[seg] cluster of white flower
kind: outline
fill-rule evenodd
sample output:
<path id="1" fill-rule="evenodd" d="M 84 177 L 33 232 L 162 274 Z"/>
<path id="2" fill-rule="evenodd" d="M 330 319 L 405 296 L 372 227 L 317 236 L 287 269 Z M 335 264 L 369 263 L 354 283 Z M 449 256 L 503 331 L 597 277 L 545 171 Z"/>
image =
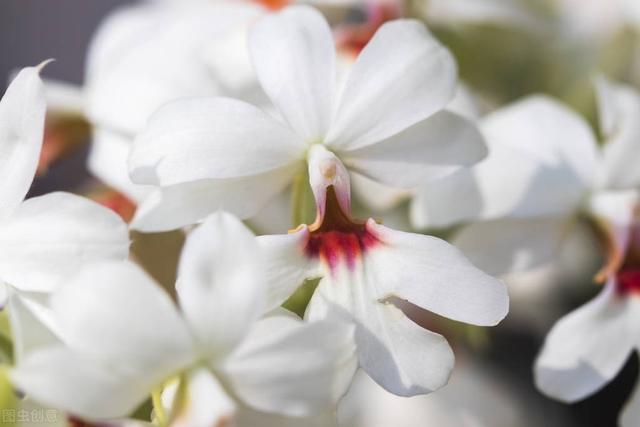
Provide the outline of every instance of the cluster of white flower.
<path id="1" fill-rule="evenodd" d="M 17 73 L 0 104 L 0 297 L 10 324 L 9 356 L 0 370 L 0 403 L 16 410 L 30 406 L 60 411 L 60 425 L 85 425 L 183 427 L 354 426 L 344 405 L 369 377 L 389 400 L 428 394 L 446 385 L 454 367 L 454 353 L 444 336 L 428 329 L 430 313 L 474 326 L 495 326 L 507 315 L 510 303 L 503 277 L 552 263 L 572 233 L 585 223 L 603 245 L 606 262 L 595 278 L 605 285 L 595 299 L 559 321 L 549 334 L 534 367 L 536 387 L 555 399 L 573 403 L 594 393 L 615 377 L 633 351 L 640 348 L 640 193 L 640 93 L 599 76 L 594 80 L 602 145 L 585 118 L 548 96 L 534 95 L 480 116 L 466 87 L 460 83 L 455 58 L 418 19 L 404 19 L 398 2 L 369 2 L 371 22 L 359 26 L 332 25 L 313 6 L 262 1 L 149 1 L 119 10 L 103 23 L 90 48 L 85 85 L 72 107 L 94 127 L 88 169 L 137 205 L 135 215 L 126 219 L 89 199 L 63 192 L 25 198 L 37 171 L 45 133 L 45 117 L 59 108 L 53 88 L 39 78 L 47 63 Z M 165 290 L 129 252 L 130 234 L 173 231 L 185 233 L 174 287 Z M 476 3 L 478 20 L 521 22 L 519 10 L 483 0 Z M 434 21 L 471 20 L 465 1 L 433 1 Z M 399 222 L 389 214 L 401 204 L 408 207 L 400 232 L 373 218 L 358 219 L 352 210 Z M 640 391 L 635 393 L 620 420 L 625 427 L 640 423 Z M 450 242 L 415 231 L 454 227 Z M 290 301 L 300 295 L 307 298 L 292 311 Z M 357 425 L 383 426 L 371 417 Z M 465 417 L 453 425 L 478 425 Z"/>

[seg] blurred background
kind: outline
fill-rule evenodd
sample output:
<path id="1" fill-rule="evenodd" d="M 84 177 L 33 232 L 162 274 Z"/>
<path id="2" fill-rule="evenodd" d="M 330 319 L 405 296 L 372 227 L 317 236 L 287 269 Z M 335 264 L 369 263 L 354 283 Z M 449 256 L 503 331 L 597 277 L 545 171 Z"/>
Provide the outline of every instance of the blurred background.
<path id="1" fill-rule="evenodd" d="M 423 20 L 454 53 L 459 63 L 461 77 L 477 97 L 480 110 L 487 111 L 531 93 L 544 92 L 563 100 L 590 120 L 596 130 L 593 93 L 590 82 L 595 72 L 602 72 L 619 81 L 638 85 L 638 31 L 622 18 L 614 0 L 594 1 L 512 0 L 491 2 L 467 0 L 412 1 L 407 2 L 405 13 Z M 512 312 L 505 322 L 489 331 L 481 332 L 448 322 L 436 327 L 454 344 L 460 366 L 454 372 L 451 386 L 435 394 L 446 400 L 449 411 L 474 412 L 489 427 L 551 426 L 604 427 L 615 426 L 620 409 L 629 396 L 638 377 L 638 358 L 634 354 L 615 380 L 594 396 L 574 405 L 565 405 L 546 398 L 533 388 L 532 364 L 548 330 L 559 317 L 592 298 L 599 290 L 590 280 L 598 264 L 596 255 L 583 262 L 589 267 L 557 272 L 536 272 L 512 285 Z M 44 77 L 77 85 L 83 85 L 87 51 L 92 35 L 104 17 L 118 7 L 135 2 L 122 0 L 1 0 L 0 5 L 0 85 L 2 89 L 16 68 L 37 64 L 50 57 L 57 60 L 44 71 Z M 79 123 L 74 129 L 73 143 L 51 158 L 32 188 L 32 195 L 61 189 L 100 197 L 102 189 L 84 168 L 91 131 Z M 174 236 L 150 236 L 136 241 L 139 257 L 150 260 L 146 267 L 165 283 L 172 283 L 174 262 L 181 238 Z M 347 11 L 345 20 L 355 22 L 364 19 L 362 11 L 354 8 Z M 158 241 L 166 243 L 173 249 L 161 257 L 157 256 Z M 582 248 L 595 248 L 595 243 L 587 239 L 574 243 Z M 442 427 L 425 414 L 424 425 Z"/>

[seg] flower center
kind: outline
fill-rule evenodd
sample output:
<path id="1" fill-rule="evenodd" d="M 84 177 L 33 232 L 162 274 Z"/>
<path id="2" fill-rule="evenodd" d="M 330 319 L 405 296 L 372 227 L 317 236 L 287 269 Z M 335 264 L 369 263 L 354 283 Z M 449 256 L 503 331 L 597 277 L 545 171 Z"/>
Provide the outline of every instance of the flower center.
<path id="1" fill-rule="evenodd" d="M 332 272 L 343 262 L 350 270 L 354 268 L 356 262 L 366 250 L 381 243 L 380 239 L 370 231 L 365 222 L 355 221 L 341 210 L 334 186 L 327 187 L 325 211 L 324 216 L 309 227 L 310 236 L 304 251 L 309 258 L 318 258 L 325 263 Z"/>

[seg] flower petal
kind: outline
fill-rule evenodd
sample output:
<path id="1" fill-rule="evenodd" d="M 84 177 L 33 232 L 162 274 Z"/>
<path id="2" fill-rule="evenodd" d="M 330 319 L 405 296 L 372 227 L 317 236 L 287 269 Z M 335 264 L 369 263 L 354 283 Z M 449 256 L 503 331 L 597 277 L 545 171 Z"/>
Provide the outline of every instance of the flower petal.
<path id="1" fill-rule="evenodd" d="M 53 407 L 90 419 L 97 419 L 123 417 L 128 415 L 147 398 L 154 384 L 147 381 L 134 379 L 115 367 L 97 364 L 67 348 L 55 346 L 32 354 L 11 372 L 12 381 L 19 389 L 38 401 Z"/>
<path id="2" fill-rule="evenodd" d="M 474 267 L 459 250 L 441 239 L 429 236 L 392 230 L 370 220 L 367 226 L 382 241 L 382 245 L 372 248 L 366 256 L 367 272 L 378 282 L 391 289 L 388 296 L 395 295 L 422 308 L 455 320 L 483 326 L 493 326 L 503 319 L 508 311 L 509 300 L 505 284 Z"/>
<path id="3" fill-rule="evenodd" d="M 210 214 L 218 210 L 225 210 L 231 212 L 241 218 L 247 218 L 254 215 L 272 198 L 282 191 L 291 181 L 301 165 L 294 165 L 263 174 L 241 178 L 213 180 L 209 179 L 195 181 L 161 188 L 153 192 L 138 208 L 131 224 L 132 228 L 139 231 L 148 232 L 166 231 L 197 223 Z"/>
<path id="4" fill-rule="evenodd" d="M 0 225 L 0 239 L 3 243 L 0 247 L 0 275 L 4 281 L 21 290 L 42 291 L 52 291 L 62 279 L 66 279 L 81 266 L 88 262 L 100 260 L 123 260 L 128 256 L 129 240 L 128 231 L 125 223 L 113 212 L 87 199 L 67 193 L 57 192 L 29 199 L 20 205 L 11 217 Z"/>
<path id="5" fill-rule="evenodd" d="M 179 411 L 172 413 L 171 427 L 214 426 L 221 426 L 228 425 L 234 418 L 236 407 L 235 402 L 228 396 L 223 387 L 208 369 L 200 368 L 189 372 L 185 379 L 186 385 L 184 400 L 180 402 Z M 169 412 L 174 405 L 174 400 L 176 396 L 178 383 L 165 388 L 162 394 L 163 404 Z"/>
<path id="6" fill-rule="evenodd" d="M 356 278 L 343 274 L 333 277 L 327 276 L 323 278 L 315 292 L 305 314 L 305 318 L 312 321 L 322 319 L 333 319 L 353 322 L 356 327 L 355 335 L 359 365 L 370 377 L 387 390 L 397 395 L 406 396 L 430 393 L 446 384 L 453 368 L 454 355 L 445 338 L 440 335 L 422 328 L 411 321 L 397 308 L 390 304 L 378 302 L 372 294 L 375 283 L 364 282 L 362 277 Z"/>
<path id="7" fill-rule="evenodd" d="M 316 415 L 308 417 L 291 417 L 275 414 L 258 411 L 252 409 L 246 406 L 240 406 L 236 417 L 237 425 L 242 426 L 279 427 L 338 427 L 336 416 L 332 410 Z"/>
<path id="8" fill-rule="evenodd" d="M 306 141 L 320 140 L 324 137 L 329 125 L 335 76 L 335 49 L 331 31 L 328 24 L 321 14 L 314 9 L 306 6 L 291 6 L 278 13 L 268 15 L 260 20 L 251 31 L 249 45 L 255 69 L 262 87 L 291 127 Z"/>
<path id="9" fill-rule="evenodd" d="M 535 363 L 534 376 L 537 388 L 548 396 L 566 402 L 576 402 L 594 393 L 615 377 L 633 350 L 638 336 L 637 318 L 631 315 L 632 311 L 638 312 L 636 297 L 624 298 L 617 294 L 614 281 L 610 281 L 596 298 L 559 320 L 547 336 L 545 343 Z"/>
<path id="10" fill-rule="evenodd" d="M 397 187 L 406 188 L 416 187 L 423 184 L 428 180 L 443 176 L 463 166 L 475 164 L 487 155 L 487 149 L 482 136 L 474 124 L 466 119 L 448 111 L 442 111 L 383 141 L 358 149 L 340 152 L 340 157 L 348 168 L 381 183 Z"/>
<path id="11" fill-rule="evenodd" d="M 413 193 L 413 189 L 405 189 L 384 185 L 367 177 L 354 172 L 350 174 L 351 184 L 355 199 L 371 211 L 388 213 L 387 212 L 402 202 L 402 201 L 411 197 Z M 406 216 L 406 210 L 402 209 L 403 220 Z"/>
<path id="12" fill-rule="evenodd" d="M 306 416 L 330 409 L 344 393 L 355 370 L 355 347 L 353 343 L 353 330 L 351 326 L 335 322 L 319 322 L 305 323 L 290 316 L 270 316 L 257 323 L 247 338 L 221 368 L 234 392 L 248 405 L 258 410 L 292 416 Z"/>
<path id="13" fill-rule="evenodd" d="M 414 225 L 420 228 L 449 226 L 461 221 L 509 217 L 518 218 L 557 215 L 574 212 L 588 188 L 592 185 L 593 173 L 597 166 L 596 141 L 588 125 L 582 118 L 551 98 L 540 96 L 532 96 L 495 112 L 483 119 L 481 128 L 489 147 L 490 155 L 470 171 L 464 170 L 438 181 L 437 185 L 422 187 L 413 203 L 412 214 Z"/>
<path id="14" fill-rule="evenodd" d="M 264 281 L 268 283 L 267 312 L 279 306 L 294 293 L 297 288 L 309 277 L 313 264 L 304 254 L 304 248 L 309 238 L 309 232 L 306 226 L 293 233 L 281 235 L 269 235 L 256 237 L 265 258 L 267 271 Z"/>
<path id="15" fill-rule="evenodd" d="M 114 132 L 108 131 L 101 128 L 94 129 L 91 147 L 87 161 L 87 167 L 92 174 L 111 187 L 123 193 L 132 200 L 137 201 L 142 201 L 151 191 L 153 187 L 135 184 L 130 179 L 127 163 L 133 142 L 132 137 L 131 139 Z"/>
<path id="16" fill-rule="evenodd" d="M 159 382 L 190 362 L 193 356 L 192 340 L 186 325 L 168 295 L 139 267 L 128 261 L 115 262 L 89 263 L 51 297 L 51 305 L 59 322 L 61 334 L 64 342 L 76 351 L 101 363 L 127 368 L 138 376 L 153 377 Z"/>
<path id="17" fill-rule="evenodd" d="M 266 291 L 264 280 L 264 265 L 262 255 L 254 236 L 241 221 L 227 213 L 219 212 L 212 215 L 188 235 L 180 259 L 176 289 L 181 308 L 192 330 L 204 352 L 217 357 L 225 357 L 244 338 L 252 324 L 265 313 Z"/>
<path id="18" fill-rule="evenodd" d="M 501 275 L 511 272 L 526 271 L 552 262 L 561 250 L 562 244 L 570 225 L 565 218 L 552 218 L 536 219 L 509 219 L 481 222 L 475 223 L 464 227 L 454 236 L 452 243 L 461 250 L 473 264 L 492 275 Z"/>
<path id="19" fill-rule="evenodd" d="M 30 187 L 36 171 L 43 140 L 45 115 L 46 109 L 44 87 L 39 75 L 40 67 L 30 67 L 21 70 L 12 82 L 0 101 L 0 183 L 0 216 L 7 216 L 22 202 Z"/>
<path id="20" fill-rule="evenodd" d="M 8 308 L 13 340 L 13 345 L 14 361 L 18 364 L 27 357 L 31 353 L 53 345 L 60 344 L 60 340 L 54 332 L 55 328 L 53 317 L 50 309 L 24 296 L 19 295 L 15 292 L 10 292 L 7 308 Z"/>
<path id="21" fill-rule="evenodd" d="M 206 60 L 211 43 L 227 36 L 229 32 L 250 22 L 261 13 L 261 8 L 250 3 L 202 2 L 146 2 L 132 7 L 122 8 L 108 17 L 99 29 L 90 46 L 86 79 L 87 83 L 88 113 L 92 120 L 100 126 L 133 135 L 142 129 L 150 115 L 159 107 L 172 100 L 195 96 L 214 96 L 226 93 Z"/>
<path id="22" fill-rule="evenodd" d="M 342 90 L 326 142 L 336 149 L 353 150 L 384 140 L 425 119 L 443 108 L 453 98 L 456 88 L 457 72 L 453 57 L 429 32 L 422 23 L 412 20 L 395 20 L 382 26 L 361 53 L 353 67 Z"/>
<path id="23" fill-rule="evenodd" d="M 226 179 L 252 176 L 273 171 L 289 165 L 303 158 L 305 147 L 300 138 L 258 108 L 244 102 L 225 98 L 195 98 L 174 101 L 163 106 L 152 115 L 144 132 L 136 138 L 129 160 L 129 168 L 132 180 L 140 184 L 152 184 L 165 186 L 203 179 Z"/>
<path id="24" fill-rule="evenodd" d="M 602 187 L 613 189 L 627 189 L 637 187 L 640 183 L 640 174 L 634 160 L 640 156 L 640 123 L 636 119 L 640 114 L 640 94 L 629 86 L 614 84 L 599 78 L 596 85 L 601 119 L 601 125 L 605 138 L 605 143 L 602 149 L 603 164 L 599 180 Z"/>

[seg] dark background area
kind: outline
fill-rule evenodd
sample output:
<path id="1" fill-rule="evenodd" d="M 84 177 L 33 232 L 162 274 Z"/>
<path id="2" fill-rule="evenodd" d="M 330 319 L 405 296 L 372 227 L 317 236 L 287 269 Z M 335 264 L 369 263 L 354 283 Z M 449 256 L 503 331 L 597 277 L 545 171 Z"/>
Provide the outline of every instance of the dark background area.
<path id="1" fill-rule="evenodd" d="M 89 41 L 98 24 L 107 12 L 121 5 L 132 2 L 125 0 L 1 0 L 0 5 L 0 87 L 5 88 L 10 73 L 14 70 L 25 66 L 36 65 L 46 59 L 53 58 L 57 60 L 47 68 L 44 76 L 81 84 L 83 78 L 85 53 Z"/>

